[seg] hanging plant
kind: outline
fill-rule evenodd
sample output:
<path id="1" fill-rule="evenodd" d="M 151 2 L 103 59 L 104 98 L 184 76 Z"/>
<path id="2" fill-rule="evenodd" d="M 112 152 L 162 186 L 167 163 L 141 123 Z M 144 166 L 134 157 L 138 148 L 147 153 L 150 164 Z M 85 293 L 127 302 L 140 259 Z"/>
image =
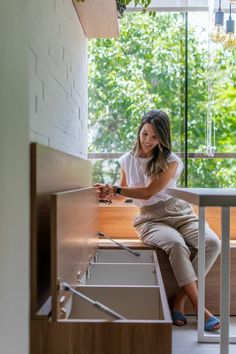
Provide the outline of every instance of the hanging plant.
<path id="1" fill-rule="evenodd" d="M 126 10 L 126 1 L 122 0 L 116 0 L 117 11 L 118 13 L 118 18 L 122 18 L 125 10 Z"/>

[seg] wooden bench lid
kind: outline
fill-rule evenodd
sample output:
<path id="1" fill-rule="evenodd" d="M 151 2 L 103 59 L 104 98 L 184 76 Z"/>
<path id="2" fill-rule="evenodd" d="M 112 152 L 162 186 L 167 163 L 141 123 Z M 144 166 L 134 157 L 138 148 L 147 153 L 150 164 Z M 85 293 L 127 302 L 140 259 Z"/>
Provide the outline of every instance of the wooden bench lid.
<path id="1" fill-rule="evenodd" d="M 93 258 L 96 253 L 98 246 L 98 238 L 97 234 L 98 226 L 98 202 L 94 188 L 89 188 L 52 194 L 52 218 L 51 222 L 52 230 L 51 258 L 52 262 L 51 266 L 52 270 L 52 285 L 53 305 L 52 303 L 54 319 L 59 317 L 57 315 L 58 311 L 57 298 L 62 296 L 63 292 L 59 285 L 64 282 L 70 285 L 77 285 L 88 267 L 89 263 Z"/>
<path id="2" fill-rule="evenodd" d="M 31 279 L 31 297 L 30 301 L 31 305 L 31 318 L 38 318 L 38 316 L 47 318 L 51 311 L 51 233 L 51 194 L 53 193 L 88 187 L 92 186 L 92 165 L 90 161 L 65 153 L 49 147 L 34 143 L 31 143 L 30 147 L 31 157 L 31 162 L 30 166 L 31 172 L 31 267 L 30 275 Z"/>

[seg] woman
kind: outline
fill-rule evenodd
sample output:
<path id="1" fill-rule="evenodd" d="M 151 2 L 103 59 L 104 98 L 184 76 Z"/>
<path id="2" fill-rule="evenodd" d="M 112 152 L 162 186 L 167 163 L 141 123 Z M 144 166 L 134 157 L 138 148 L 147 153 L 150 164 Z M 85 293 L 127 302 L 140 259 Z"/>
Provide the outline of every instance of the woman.
<path id="1" fill-rule="evenodd" d="M 120 186 L 96 184 L 100 199 L 110 199 L 116 194 L 133 199 L 134 203 L 140 208 L 140 215 L 134 219 L 134 228 L 144 243 L 163 249 L 167 254 L 180 290 L 173 303 L 171 311 L 174 324 L 180 326 L 185 325 L 187 321 L 184 315 L 184 308 L 185 302 L 188 296 L 197 314 L 198 291 L 197 286 L 197 273 L 198 253 L 191 262 L 189 246 L 198 249 L 198 219 L 188 203 L 166 195 L 165 188 L 176 187 L 176 182 L 182 171 L 183 165 L 178 156 L 171 151 L 171 141 L 169 117 L 161 110 L 152 110 L 143 116 L 138 132 L 137 140 L 132 151 L 125 154 L 119 160 L 121 168 Z M 220 251 L 220 241 L 216 234 L 206 225 L 205 236 L 206 268 L 206 274 L 210 270 Z M 205 309 L 205 330 L 211 331 L 220 329 L 220 320 L 212 314 L 209 310 Z"/>

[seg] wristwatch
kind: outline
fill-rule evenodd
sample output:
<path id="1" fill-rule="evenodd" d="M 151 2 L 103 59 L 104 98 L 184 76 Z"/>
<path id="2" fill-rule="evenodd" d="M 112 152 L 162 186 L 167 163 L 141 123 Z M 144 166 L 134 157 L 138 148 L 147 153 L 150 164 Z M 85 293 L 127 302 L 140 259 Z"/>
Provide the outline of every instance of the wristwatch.
<path id="1" fill-rule="evenodd" d="M 121 187 L 117 186 L 114 186 L 114 193 L 117 194 L 121 194 Z"/>

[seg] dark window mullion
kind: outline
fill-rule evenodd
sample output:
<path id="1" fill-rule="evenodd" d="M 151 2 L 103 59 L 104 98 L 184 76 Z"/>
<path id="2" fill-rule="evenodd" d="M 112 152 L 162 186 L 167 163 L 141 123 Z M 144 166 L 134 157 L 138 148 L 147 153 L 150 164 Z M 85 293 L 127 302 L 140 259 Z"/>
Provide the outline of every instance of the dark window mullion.
<path id="1" fill-rule="evenodd" d="M 188 14 L 186 11 L 185 16 L 185 100 L 184 121 L 184 163 L 185 167 L 184 174 L 184 186 L 187 187 L 188 185 Z"/>

